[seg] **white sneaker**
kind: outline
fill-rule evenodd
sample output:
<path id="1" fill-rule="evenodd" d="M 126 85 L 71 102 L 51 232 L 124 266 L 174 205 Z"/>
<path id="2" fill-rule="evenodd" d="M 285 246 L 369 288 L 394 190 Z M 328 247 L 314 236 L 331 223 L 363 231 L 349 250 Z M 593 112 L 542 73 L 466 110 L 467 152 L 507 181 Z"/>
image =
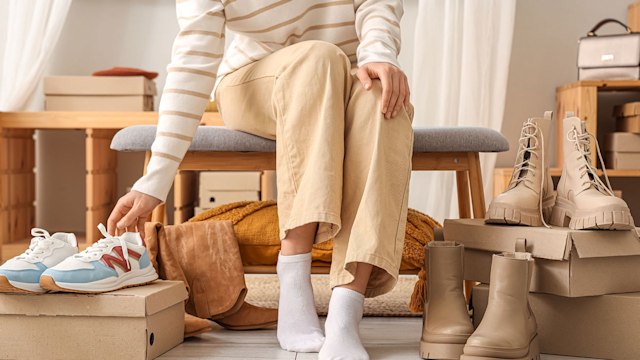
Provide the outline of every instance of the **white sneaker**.
<path id="1" fill-rule="evenodd" d="M 31 232 L 33 237 L 29 247 L 24 253 L 9 260 L 0 267 L 0 292 L 5 293 L 43 293 L 47 291 L 40 287 L 40 275 L 49 268 L 58 264 L 68 257 L 78 253 L 77 241 L 75 235 L 71 233 L 57 233 L 50 235 L 46 230 L 35 228 Z"/>
<path id="2" fill-rule="evenodd" d="M 128 232 L 119 236 L 110 236 L 101 223 L 98 227 L 104 237 L 81 253 L 70 257 L 53 267 L 45 271 L 40 278 L 40 284 L 42 288 L 54 291 L 61 291 L 87 293 L 98 293 L 112 291 L 128 287 L 143 285 L 158 279 L 158 276 L 150 261 L 145 244 L 139 233 Z"/>

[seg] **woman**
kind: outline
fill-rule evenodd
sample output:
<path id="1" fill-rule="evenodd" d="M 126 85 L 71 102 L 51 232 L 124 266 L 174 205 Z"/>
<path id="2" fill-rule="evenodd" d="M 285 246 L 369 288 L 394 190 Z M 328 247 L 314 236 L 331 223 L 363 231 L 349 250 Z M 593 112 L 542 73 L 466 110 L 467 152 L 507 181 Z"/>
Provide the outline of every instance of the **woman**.
<path id="1" fill-rule="evenodd" d="M 400 44 L 400 19 L 403 12 L 401 0 L 225 0 L 177 0 L 177 9 L 180 31 L 174 42 L 173 54 L 161 102 L 158 130 L 147 172 L 117 204 L 108 221 L 110 232 L 137 225 L 140 230 L 154 208 L 166 199 L 178 166 L 190 144 L 213 88 L 226 127 L 277 140 L 278 208 L 282 246 L 277 268 L 281 288 L 277 337 L 282 348 L 289 351 L 320 352 L 319 359 L 369 359 L 359 338 L 358 326 L 362 317 L 364 297 L 373 297 L 390 291 L 396 284 L 403 246 L 413 139 L 408 82 L 397 61 Z M 331 273 L 332 296 L 323 334 L 314 305 L 310 276 L 312 245 L 335 237 Z M 225 52 L 225 28 L 237 34 Z"/>

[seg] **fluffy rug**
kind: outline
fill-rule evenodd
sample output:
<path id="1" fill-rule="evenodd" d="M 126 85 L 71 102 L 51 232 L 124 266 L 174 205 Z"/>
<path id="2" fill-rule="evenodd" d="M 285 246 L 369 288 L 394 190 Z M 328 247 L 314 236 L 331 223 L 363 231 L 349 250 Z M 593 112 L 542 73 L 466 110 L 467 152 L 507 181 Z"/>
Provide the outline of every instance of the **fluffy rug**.
<path id="1" fill-rule="evenodd" d="M 394 290 L 387 294 L 378 297 L 365 300 L 364 313 L 365 316 L 385 316 L 402 317 L 421 316 L 421 313 L 417 314 L 410 312 L 408 306 L 414 287 L 416 280 L 416 276 L 408 276 L 401 276 Z M 246 299 L 249 303 L 259 306 L 273 308 L 277 308 L 279 293 L 279 287 L 278 280 L 276 275 L 245 275 L 248 292 Z M 329 286 L 329 279 L 327 275 L 312 275 L 312 282 L 316 303 L 316 307 L 320 315 L 326 315 L 331 293 Z"/>

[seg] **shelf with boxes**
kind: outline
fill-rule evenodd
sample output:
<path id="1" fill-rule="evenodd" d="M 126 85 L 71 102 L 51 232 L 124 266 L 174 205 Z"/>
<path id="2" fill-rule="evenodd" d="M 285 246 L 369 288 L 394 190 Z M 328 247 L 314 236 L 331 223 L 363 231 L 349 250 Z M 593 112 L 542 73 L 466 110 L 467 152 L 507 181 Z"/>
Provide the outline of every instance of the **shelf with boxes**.
<path id="1" fill-rule="evenodd" d="M 147 79 L 122 77 L 116 79 L 85 77 L 67 77 L 57 78 L 45 81 L 47 109 L 68 109 L 64 111 L 18 112 L 0 112 L 0 243 L 7 253 L 0 255 L 6 259 L 12 249 L 12 244 L 19 244 L 22 249 L 30 237 L 29 231 L 35 224 L 35 145 L 34 130 L 46 130 L 85 131 L 85 148 L 77 150 L 86 152 L 85 172 L 86 176 L 86 243 L 90 244 L 100 239 L 95 227 L 101 222 L 105 222 L 109 212 L 116 200 L 116 152 L 110 150 L 111 138 L 116 131 L 128 126 L 157 123 L 158 113 L 152 111 L 156 85 Z M 218 112 L 209 112 L 203 115 L 202 125 L 222 125 Z"/>

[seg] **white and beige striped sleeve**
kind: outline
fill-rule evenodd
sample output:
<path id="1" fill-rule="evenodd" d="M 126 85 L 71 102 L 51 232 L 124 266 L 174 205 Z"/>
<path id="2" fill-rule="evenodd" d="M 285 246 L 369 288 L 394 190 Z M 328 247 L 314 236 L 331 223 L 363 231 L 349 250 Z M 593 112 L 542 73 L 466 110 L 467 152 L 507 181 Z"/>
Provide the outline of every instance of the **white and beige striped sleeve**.
<path id="1" fill-rule="evenodd" d="M 225 19 L 223 3 L 218 0 L 176 0 L 176 7 L 180 31 L 174 41 L 171 61 L 167 68 L 167 77 L 159 107 L 159 119 L 156 137 L 151 149 L 152 156 L 147 168 L 147 173 L 133 185 L 132 189 L 165 201 L 174 179 L 178 166 L 190 145 L 211 94 L 224 49 L 224 37 Z"/>
<path id="2" fill-rule="evenodd" d="M 383 62 L 390 63 L 398 67 L 400 66 L 397 59 L 401 46 L 401 38 L 400 21 L 403 15 L 403 5 L 402 0 L 355 0 L 355 21 L 356 31 L 360 41 L 357 51 L 357 59 L 359 67 L 372 62 Z"/>

